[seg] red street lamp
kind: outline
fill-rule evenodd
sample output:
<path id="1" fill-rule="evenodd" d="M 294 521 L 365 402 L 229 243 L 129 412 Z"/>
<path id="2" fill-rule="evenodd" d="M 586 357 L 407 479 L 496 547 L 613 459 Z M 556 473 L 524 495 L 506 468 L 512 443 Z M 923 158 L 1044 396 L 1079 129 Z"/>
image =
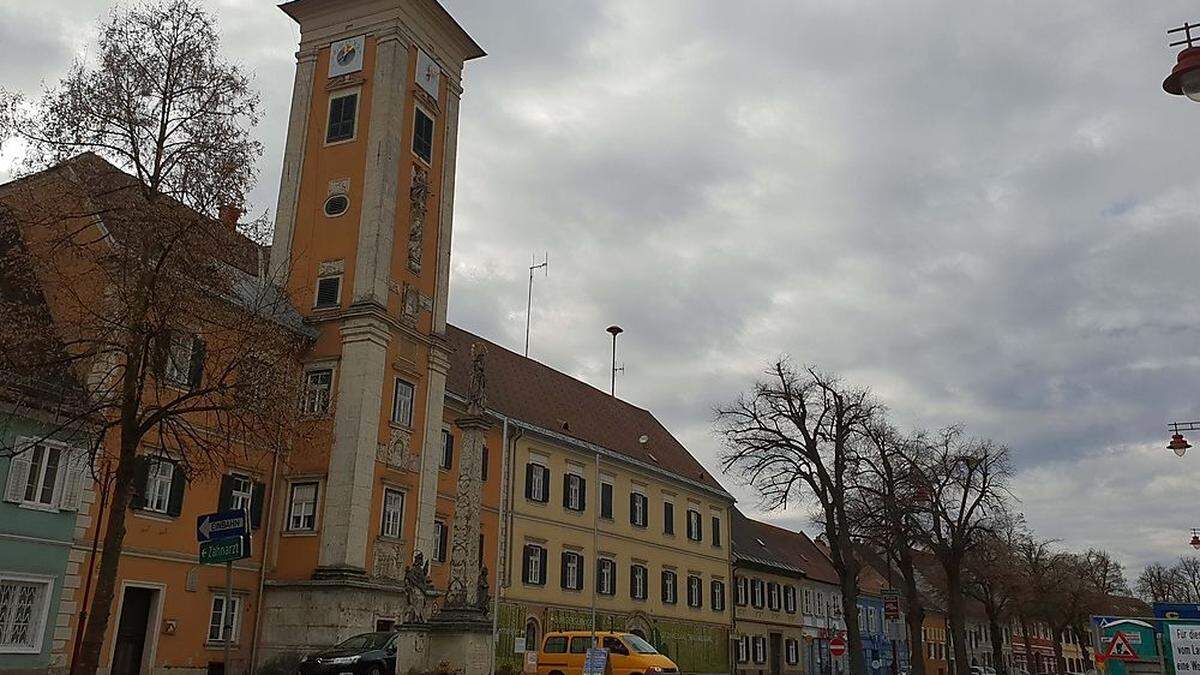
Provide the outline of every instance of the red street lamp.
<path id="1" fill-rule="evenodd" d="M 1200 28 L 1200 24 L 1186 23 L 1182 26 L 1168 31 L 1168 35 L 1184 32 L 1184 39 L 1170 43 L 1170 47 L 1186 46 L 1177 56 L 1177 62 L 1170 75 L 1163 81 L 1163 89 L 1167 92 L 1174 95 L 1184 95 L 1193 101 L 1200 102 L 1200 48 L 1194 44 L 1199 38 L 1193 38 L 1191 30 Z"/>
<path id="2" fill-rule="evenodd" d="M 1173 432 L 1171 439 L 1166 448 L 1171 450 L 1179 457 L 1183 457 L 1188 449 L 1192 447 L 1181 432 L 1184 431 L 1195 431 L 1200 430 L 1200 422 L 1174 422 L 1169 425 L 1169 429 Z"/>
<path id="3" fill-rule="evenodd" d="M 1193 528 L 1191 531 L 1192 535 L 1191 537 L 1190 544 L 1195 550 L 1200 550 L 1200 529 Z"/>

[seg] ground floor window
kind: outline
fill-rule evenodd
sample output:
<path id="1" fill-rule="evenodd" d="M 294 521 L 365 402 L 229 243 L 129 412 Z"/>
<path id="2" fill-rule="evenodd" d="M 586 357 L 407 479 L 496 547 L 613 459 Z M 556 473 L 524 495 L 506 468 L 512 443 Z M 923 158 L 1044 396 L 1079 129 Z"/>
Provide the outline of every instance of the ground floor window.
<path id="1" fill-rule="evenodd" d="M 208 641 L 213 642 L 223 641 L 224 637 L 222 628 L 226 621 L 226 612 L 229 611 L 230 631 L 229 640 L 234 643 L 238 642 L 241 613 L 241 600 L 236 596 L 231 597 L 228 608 L 226 606 L 226 597 L 222 595 L 217 595 L 213 597 L 208 634 Z"/>
<path id="2" fill-rule="evenodd" d="M 0 653 L 40 653 L 51 588 L 51 580 L 19 575 L 10 575 L 0 571 Z"/>

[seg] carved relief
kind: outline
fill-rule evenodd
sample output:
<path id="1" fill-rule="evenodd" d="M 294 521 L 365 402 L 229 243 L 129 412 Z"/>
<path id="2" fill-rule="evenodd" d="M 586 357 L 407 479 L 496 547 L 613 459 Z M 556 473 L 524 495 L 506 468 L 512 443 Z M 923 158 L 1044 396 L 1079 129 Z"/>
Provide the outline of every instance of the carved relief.
<path id="1" fill-rule="evenodd" d="M 416 288 L 406 282 L 403 286 L 402 305 L 402 310 L 401 319 L 408 325 L 415 326 L 419 309 L 419 292 Z"/>
<path id="2" fill-rule="evenodd" d="M 391 467 L 403 471 L 416 471 L 419 464 L 418 458 L 411 451 L 412 434 L 408 430 L 392 428 L 387 442 L 378 444 L 377 459 Z"/>
<path id="3" fill-rule="evenodd" d="M 404 566 L 402 544 L 398 542 L 376 539 L 374 547 L 374 559 L 373 570 L 374 576 L 391 581 L 399 581 L 404 578 L 405 564 Z"/>
<path id="4" fill-rule="evenodd" d="M 428 169 L 414 165 L 412 173 L 412 179 L 410 187 L 410 235 L 408 245 L 408 266 L 411 271 L 419 274 L 422 266 L 422 252 L 425 221 L 428 209 L 428 201 L 431 195 L 431 186 Z"/>
<path id="5" fill-rule="evenodd" d="M 345 263 L 343 259 L 328 261 L 322 262 L 318 264 L 318 276 L 326 276 L 344 273 Z"/>
<path id="6" fill-rule="evenodd" d="M 350 184 L 350 178 L 343 178 L 329 181 L 327 189 L 327 197 L 337 194 L 349 194 Z"/>

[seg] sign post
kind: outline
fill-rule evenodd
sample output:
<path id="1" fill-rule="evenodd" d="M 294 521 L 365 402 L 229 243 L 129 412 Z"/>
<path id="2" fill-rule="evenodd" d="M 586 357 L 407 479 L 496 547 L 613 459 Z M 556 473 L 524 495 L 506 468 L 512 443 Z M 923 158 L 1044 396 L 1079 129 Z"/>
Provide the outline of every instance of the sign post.
<path id="1" fill-rule="evenodd" d="M 846 641 L 839 636 L 832 638 L 829 642 L 829 651 L 832 657 L 842 657 L 846 652 Z"/>
<path id="2" fill-rule="evenodd" d="M 225 590 L 222 625 L 223 651 L 222 669 L 225 674 L 229 675 L 229 656 L 233 624 L 232 597 L 232 561 L 251 557 L 251 536 L 249 530 L 249 520 L 247 511 L 238 509 L 201 515 L 197 519 L 197 540 L 199 544 L 199 564 L 214 564 L 225 563 Z"/>

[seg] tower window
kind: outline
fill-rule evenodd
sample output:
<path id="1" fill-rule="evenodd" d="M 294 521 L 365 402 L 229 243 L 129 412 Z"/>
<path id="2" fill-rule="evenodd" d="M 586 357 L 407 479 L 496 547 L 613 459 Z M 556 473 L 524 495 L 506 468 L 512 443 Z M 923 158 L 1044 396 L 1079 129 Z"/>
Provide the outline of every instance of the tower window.
<path id="1" fill-rule="evenodd" d="M 340 303 L 340 287 L 341 275 L 318 278 L 317 285 L 315 307 L 320 308 L 337 307 Z"/>
<path id="2" fill-rule="evenodd" d="M 420 108 L 416 108 L 415 113 L 412 147 L 414 153 L 427 163 L 432 163 L 432 154 L 434 130 L 434 120 Z"/>
<path id="3" fill-rule="evenodd" d="M 326 138 L 326 143 L 331 143 L 350 140 L 355 137 L 357 113 L 358 92 L 335 95 L 330 98 L 329 117 Z"/>
<path id="4" fill-rule="evenodd" d="M 334 194 L 327 198 L 323 208 L 324 214 L 328 217 L 336 217 L 342 215 L 348 210 L 349 202 L 348 197 L 343 194 Z"/>

